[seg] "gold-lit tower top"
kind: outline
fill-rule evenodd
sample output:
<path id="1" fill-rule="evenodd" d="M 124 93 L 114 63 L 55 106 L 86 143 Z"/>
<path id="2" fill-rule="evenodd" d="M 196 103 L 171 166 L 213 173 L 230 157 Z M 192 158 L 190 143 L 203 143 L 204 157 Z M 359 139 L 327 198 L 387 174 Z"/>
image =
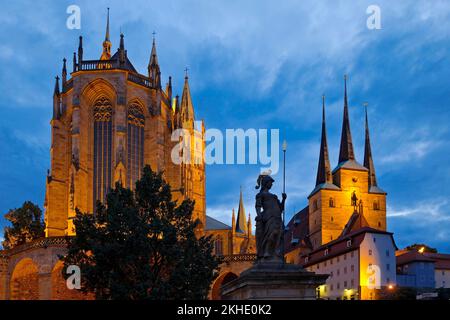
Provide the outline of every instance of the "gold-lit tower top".
<path id="1" fill-rule="evenodd" d="M 109 8 L 107 8 L 107 21 L 106 30 L 105 39 L 103 43 L 103 51 L 100 60 L 109 60 L 111 57 L 111 46 L 109 30 Z"/>

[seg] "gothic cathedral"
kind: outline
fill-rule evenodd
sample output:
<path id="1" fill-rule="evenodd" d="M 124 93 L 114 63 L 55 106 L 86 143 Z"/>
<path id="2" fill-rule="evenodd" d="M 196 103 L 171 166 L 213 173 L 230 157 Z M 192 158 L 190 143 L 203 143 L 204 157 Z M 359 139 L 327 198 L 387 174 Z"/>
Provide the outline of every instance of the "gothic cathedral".
<path id="1" fill-rule="evenodd" d="M 65 58 L 63 62 L 61 91 L 57 76 L 53 99 L 53 116 L 51 122 L 51 169 L 47 175 L 45 207 L 46 237 L 74 235 L 73 222 L 76 207 L 82 212 L 94 212 L 97 201 L 104 201 L 108 191 L 117 182 L 121 182 L 123 186 L 133 189 L 136 181 L 140 178 L 142 168 L 148 164 L 153 170 L 162 171 L 167 182 L 171 185 L 175 199 L 186 197 L 195 200 L 194 218 L 201 220 L 197 232 L 203 235 L 206 222 L 205 191 L 205 168 L 202 161 L 176 164 L 171 159 L 172 150 L 180 142 L 171 140 L 172 132 L 177 129 L 185 129 L 191 134 L 192 157 L 202 157 L 204 148 L 204 122 L 196 126 L 187 73 L 185 77 L 182 95 L 173 97 L 171 76 L 164 90 L 161 86 L 161 73 L 154 39 L 149 59 L 147 75 L 139 74 L 129 59 L 125 47 L 123 34 L 120 35 L 120 44 L 118 50 L 112 55 L 109 31 L 109 15 L 100 60 L 86 60 L 83 54 L 83 44 L 81 35 L 79 39 L 78 53 L 73 53 L 73 69 L 69 79 Z"/>

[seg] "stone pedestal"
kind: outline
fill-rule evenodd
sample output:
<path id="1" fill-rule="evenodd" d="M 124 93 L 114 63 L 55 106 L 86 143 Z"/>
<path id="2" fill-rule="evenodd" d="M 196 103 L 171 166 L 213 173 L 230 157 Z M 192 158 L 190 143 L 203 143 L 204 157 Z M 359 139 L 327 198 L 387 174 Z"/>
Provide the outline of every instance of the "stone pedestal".
<path id="1" fill-rule="evenodd" d="M 256 262 L 252 268 L 246 270 L 236 279 L 222 286 L 222 298 L 226 300 L 309 300 L 316 299 L 316 288 L 324 283 L 329 275 L 317 274 L 313 272 L 309 272 L 297 265 L 278 262 Z"/>

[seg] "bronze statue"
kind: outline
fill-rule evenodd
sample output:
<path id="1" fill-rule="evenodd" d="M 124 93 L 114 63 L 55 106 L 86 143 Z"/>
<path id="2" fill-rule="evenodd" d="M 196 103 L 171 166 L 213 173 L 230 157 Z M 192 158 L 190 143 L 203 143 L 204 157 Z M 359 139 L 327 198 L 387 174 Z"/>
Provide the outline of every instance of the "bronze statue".
<path id="1" fill-rule="evenodd" d="M 258 262 L 269 261 L 279 261 L 283 259 L 280 247 L 283 229 L 282 214 L 287 196 L 283 192 L 281 203 L 276 195 L 269 192 L 270 189 L 274 181 L 270 175 L 265 175 L 263 174 L 258 177 L 256 189 L 261 188 L 260 192 L 256 196 L 256 202 L 255 206 L 257 214 L 256 219 L 256 241 Z"/>
<path id="2" fill-rule="evenodd" d="M 358 207 L 357 201 L 358 199 L 354 190 L 351 197 L 351 201 L 353 208 L 354 206 L 354 212 L 357 212 L 357 205 Z"/>

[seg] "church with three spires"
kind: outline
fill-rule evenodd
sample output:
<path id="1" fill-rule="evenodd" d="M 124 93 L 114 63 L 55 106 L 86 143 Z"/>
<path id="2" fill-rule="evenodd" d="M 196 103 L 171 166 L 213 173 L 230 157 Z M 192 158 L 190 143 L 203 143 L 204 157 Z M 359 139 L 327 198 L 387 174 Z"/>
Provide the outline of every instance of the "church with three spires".
<path id="1" fill-rule="evenodd" d="M 343 117 L 338 165 L 332 170 L 330 165 L 326 127 L 325 110 L 325 96 L 322 97 L 322 115 L 321 140 L 315 187 L 308 197 L 308 206 L 296 213 L 288 223 L 285 230 L 285 238 L 286 258 L 288 262 L 299 264 L 313 272 L 330 274 L 326 284 L 318 288 L 318 295 L 330 299 L 375 299 L 380 297 L 385 289 L 395 284 L 395 252 L 396 248 L 392 233 L 387 231 L 386 216 L 386 193 L 378 186 L 372 154 L 368 123 L 367 106 L 365 112 L 365 136 L 364 159 L 362 166 L 356 159 L 351 135 L 347 89 L 347 76 L 344 76 L 344 102 Z"/>

